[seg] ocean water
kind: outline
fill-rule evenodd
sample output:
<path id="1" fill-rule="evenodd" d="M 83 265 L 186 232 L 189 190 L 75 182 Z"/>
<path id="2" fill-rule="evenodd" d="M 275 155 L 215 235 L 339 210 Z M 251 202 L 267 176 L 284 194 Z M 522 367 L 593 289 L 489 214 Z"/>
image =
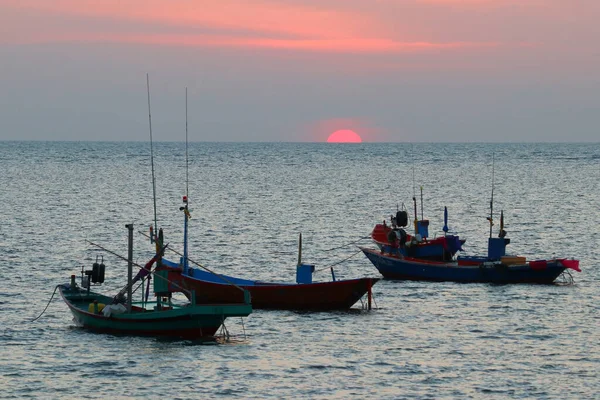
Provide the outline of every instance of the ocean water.
<path id="1" fill-rule="evenodd" d="M 315 280 L 331 280 L 328 266 L 334 265 L 337 279 L 380 275 L 355 246 L 368 245 L 371 228 L 404 204 L 411 211 L 414 191 L 420 200 L 423 187 L 423 215 L 431 221 L 430 234 L 442 235 L 443 207 L 448 206 L 450 230 L 466 238 L 466 254 L 484 253 L 489 230 L 487 220 L 493 177 L 495 218 L 504 209 L 510 252 L 531 258 L 578 257 L 582 269 L 572 285 L 504 285 L 379 281 L 373 288 L 375 308 L 368 313 L 358 304 L 348 312 L 301 313 L 286 311 L 256 311 L 247 318 L 226 320 L 233 341 L 210 345 L 187 342 L 93 334 L 76 327 L 65 304 L 56 295 L 41 318 L 31 323 L 46 307 L 56 285 L 89 266 L 100 252 L 85 240 L 91 240 L 126 255 L 128 222 L 143 232 L 153 222 L 150 143 L 54 142 L 0 142 L 0 377 L 0 398 L 250 398 L 585 399 L 600 398 L 600 260 L 600 144 L 373 144 L 191 143 L 189 147 L 190 257 L 221 273 L 265 280 L 294 281 L 298 234 L 303 233 L 303 260 L 316 264 Z M 158 220 L 171 247 L 181 249 L 183 214 L 178 210 L 186 190 L 185 144 L 154 143 Z M 105 253 L 107 272 L 103 292 L 115 293 L 127 279 L 125 263 Z M 143 236 L 136 233 L 134 257 L 140 263 L 150 258 L 152 249 Z"/>

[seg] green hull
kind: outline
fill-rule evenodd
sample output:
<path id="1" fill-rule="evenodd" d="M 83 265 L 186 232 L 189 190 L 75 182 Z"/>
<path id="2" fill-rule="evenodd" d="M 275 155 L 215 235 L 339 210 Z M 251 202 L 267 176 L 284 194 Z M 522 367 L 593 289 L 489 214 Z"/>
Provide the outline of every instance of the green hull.
<path id="1" fill-rule="evenodd" d="M 114 314 L 109 317 L 94 312 L 94 301 L 107 305 L 112 303 L 112 298 L 76 287 L 72 289 L 69 285 L 63 285 L 59 287 L 61 295 L 69 307 L 77 324 L 85 328 L 93 331 L 119 334 L 190 339 L 202 339 L 211 338 L 217 331 L 227 317 L 246 317 L 252 312 L 251 304 L 195 305 L 190 305 L 159 310 L 147 309 L 134 306 L 130 313 Z"/>

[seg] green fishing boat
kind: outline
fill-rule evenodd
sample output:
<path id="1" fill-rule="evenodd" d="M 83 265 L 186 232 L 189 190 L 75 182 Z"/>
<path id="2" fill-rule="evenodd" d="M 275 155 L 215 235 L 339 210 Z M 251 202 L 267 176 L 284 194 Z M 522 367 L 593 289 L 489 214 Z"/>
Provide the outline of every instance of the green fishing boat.
<path id="1" fill-rule="evenodd" d="M 100 286 L 104 280 L 105 264 L 96 262 L 91 270 L 82 271 L 81 286 L 76 283 L 75 275 L 71 276 L 70 283 L 59 285 L 60 294 L 72 312 L 76 324 L 91 331 L 116 334 L 164 337 L 168 338 L 197 340 L 213 338 L 227 317 L 246 317 L 252 312 L 249 293 L 245 295 L 243 304 L 195 304 L 195 292 L 187 290 L 168 280 L 168 273 L 161 264 L 161 258 L 166 246 L 162 247 L 152 259 L 142 267 L 132 262 L 133 225 L 127 225 L 129 232 L 128 284 L 114 297 L 104 295 L 91 291 L 91 286 Z M 139 288 L 150 282 L 150 276 L 154 283 L 153 289 L 155 297 L 154 301 L 148 301 L 149 290 L 143 291 L 141 301 L 133 301 L 134 285 L 141 280 Z M 171 295 L 175 292 L 183 292 L 190 300 L 183 303 L 176 303 Z M 136 276 L 132 276 L 132 266 L 136 266 L 141 269 Z M 124 259 L 111 251 L 104 249 L 110 253 Z M 153 264 L 157 264 L 156 268 L 152 271 Z"/>

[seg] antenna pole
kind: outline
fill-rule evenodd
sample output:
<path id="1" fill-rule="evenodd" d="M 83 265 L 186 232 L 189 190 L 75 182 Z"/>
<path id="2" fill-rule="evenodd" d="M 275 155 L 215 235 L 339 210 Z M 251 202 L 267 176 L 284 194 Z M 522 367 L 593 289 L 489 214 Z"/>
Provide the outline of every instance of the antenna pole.
<path id="1" fill-rule="evenodd" d="M 128 266 L 127 301 L 127 310 L 130 314 L 132 307 L 132 302 L 133 290 L 132 292 L 133 280 L 132 272 L 133 268 L 133 224 L 127 224 L 126 227 L 128 230 Z"/>
<path id="2" fill-rule="evenodd" d="M 188 163 L 188 99 L 187 86 L 185 89 L 185 116 L 186 120 L 185 121 L 186 143 L 186 195 L 189 199 L 189 184 Z"/>
<path id="3" fill-rule="evenodd" d="M 418 233 L 418 223 L 417 210 L 415 182 L 415 171 L 414 150 L 414 144 L 411 144 L 412 156 L 412 161 L 413 189 L 413 194 L 414 216 L 414 227 L 415 235 L 419 234 Z"/>
<path id="4" fill-rule="evenodd" d="M 494 152 L 492 155 L 492 187 L 490 205 L 490 216 L 489 220 L 490 224 L 490 238 L 492 237 L 493 217 L 493 208 L 494 188 L 494 169 L 495 163 Z"/>
<path id="5" fill-rule="evenodd" d="M 413 194 L 414 215 L 414 225 L 415 235 L 419 234 L 418 233 L 418 224 L 417 211 L 417 207 L 416 198 Z"/>
<path id="6" fill-rule="evenodd" d="M 423 188 L 421 185 L 420 189 L 421 199 L 421 220 L 424 220 L 423 207 Z"/>
<path id="7" fill-rule="evenodd" d="M 299 236 L 298 257 L 298 261 L 297 265 L 300 266 L 302 262 L 302 233 L 300 233 Z"/>
<path id="8" fill-rule="evenodd" d="M 183 266 L 183 270 L 186 275 L 188 271 L 188 227 L 189 213 L 188 209 L 189 195 L 189 185 L 188 162 L 188 105 L 187 86 L 185 89 L 185 118 L 186 148 L 185 152 L 186 156 L 186 195 L 184 201 L 184 243 Z"/>
<path id="9" fill-rule="evenodd" d="M 151 159 L 152 182 L 153 192 L 153 196 L 154 218 L 154 230 L 156 236 L 158 234 L 157 221 L 156 193 L 155 174 L 153 155 L 153 145 L 152 132 L 151 115 L 150 96 L 149 79 L 149 75 L 147 72 L 147 90 L 148 102 L 149 124 L 150 139 Z M 162 244 L 157 244 L 157 249 L 159 249 Z"/>

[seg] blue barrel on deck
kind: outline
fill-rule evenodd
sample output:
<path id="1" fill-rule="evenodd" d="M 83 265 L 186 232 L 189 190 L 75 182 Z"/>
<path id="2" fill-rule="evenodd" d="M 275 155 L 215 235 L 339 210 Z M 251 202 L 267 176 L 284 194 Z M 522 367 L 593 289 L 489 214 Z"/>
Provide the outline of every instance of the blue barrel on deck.
<path id="1" fill-rule="evenodd" d="M 308 284 L 312 283 L 312 274 L 315 269 L 315 265 L 301 264 L 297 266 L 296 277 L 296 282 L 299 284 Z"/>

